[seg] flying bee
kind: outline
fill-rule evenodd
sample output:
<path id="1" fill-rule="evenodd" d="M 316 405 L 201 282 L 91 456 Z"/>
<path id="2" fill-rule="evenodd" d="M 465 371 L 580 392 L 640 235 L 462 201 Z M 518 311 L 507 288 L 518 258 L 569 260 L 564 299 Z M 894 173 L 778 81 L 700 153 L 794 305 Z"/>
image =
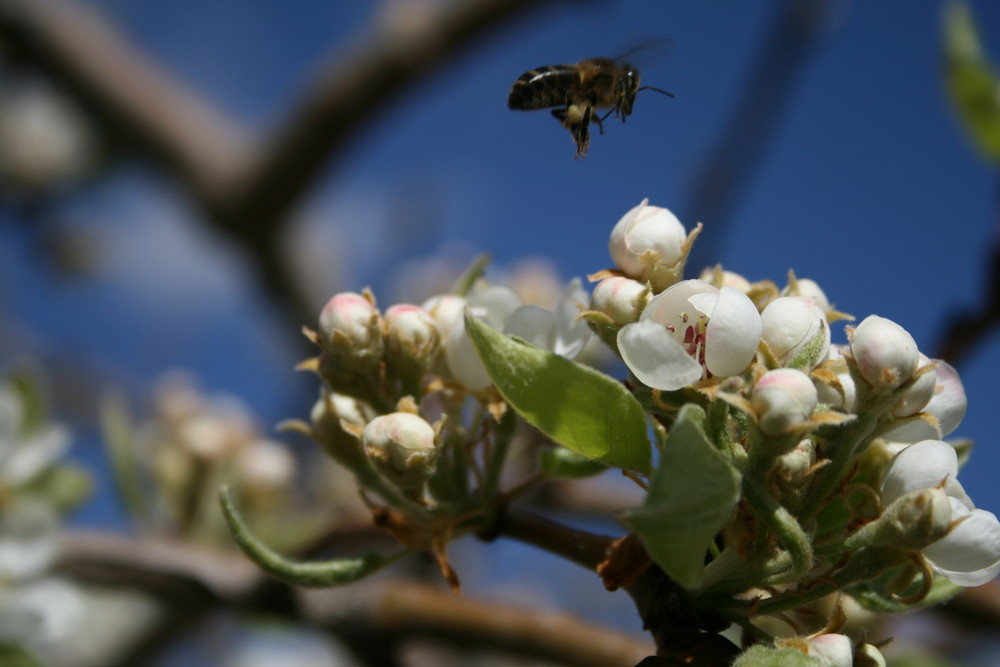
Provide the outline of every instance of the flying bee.
<path id="1" fill-rule="evenodd" d="M 648 89 L 673 97 L 673 93 L 651 86 L 640 86 L 640 75 L 638 69 L 629 63 L 606 58 L 590 58 L 573 65 L 542 66 L 524 73 L 514 83 L 508 95 L 508 108 L 518 110 L 535 110 L 553 107 L 551 113 L 563 126 L 569 129 L 577 148 L 576 157 L 585 157 L 589 144 L 591 123 L 596 123 L 603 135 L 603 121 L 613 114 L 624 122 L 632 110 L 637 92 Z M 610 109 L 604 116 L 600 116 L 598 110 Z"/>

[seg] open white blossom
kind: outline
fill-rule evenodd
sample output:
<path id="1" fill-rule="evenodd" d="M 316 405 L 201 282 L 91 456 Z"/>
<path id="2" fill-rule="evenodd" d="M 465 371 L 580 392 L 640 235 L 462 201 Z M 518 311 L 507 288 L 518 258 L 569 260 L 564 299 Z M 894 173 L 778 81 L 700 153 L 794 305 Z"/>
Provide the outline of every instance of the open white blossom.
<path id="1" fill-rule="evenodd" d="M 952 530 L 944 537 L 921 550 L 935 571 L 960 586 L 977 586 L 992 580 L 1000 570 L 1000 522 L 993 513 L 976 508 L 957 479 L 958 461 L 954 448 L 941 440 L 925 440 L 906 447 L 891 461 L 884 474 L 882 488 L 883 504 L 887 506 L 900 497 L 910 492 L 941 486 L 947 494 L 952 508 Z"/>
<path id="2" fill-rule="evenodd" d="M 652 299 L 644 310 L 638 322 L 627 325 L 620 330 L 617 341 L 624 362 L 640 381 L 652 388 L 663 390 L 676 390 L 710 376 L 725 377 L 741 373 L 752 360 L 759 344 L 761 332 L 761 317 L 753 303 L 742 291 L 729 287 L 717 288 L 701 280 L 686 280 L 672 286 Z"/>

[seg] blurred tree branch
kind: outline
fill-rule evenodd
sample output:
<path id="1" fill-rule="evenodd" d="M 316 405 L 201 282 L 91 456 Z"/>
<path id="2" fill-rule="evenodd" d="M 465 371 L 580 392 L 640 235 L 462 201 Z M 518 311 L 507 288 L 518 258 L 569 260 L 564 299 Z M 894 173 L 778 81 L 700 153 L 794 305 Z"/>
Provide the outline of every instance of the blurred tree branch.
<path id="1" fill-rule="evenodd" d="M 547 0 L 476 0 L 430 4 L 427 12 L 411 22 L 381 18 L 346 53 L 332 57 L 271 138 L 255 144 L 234 122 L 149 60 L 88 5 L 70 0 L 0 0 L 0 35 L 7 57 L 39 69 L 72 94 L 106 134 L 148 155 L 186 188 L 215 228 L 229 236 L 253 258 L 263 285 L 290 307 L 297 321 L 312 321 L 314 314 L 281 254 L 279 231 L 295 206 L 329 164 L 376 114 L 409 86 L 446 64 L 462 49 L 516 14 L 541 6 Z"/>
<path id="2" fill-rule="evenodd" d="M 142 591 L 164 604 L 169 610 L 158 627 L 150 629 L 150 644 L 134 648 L 116 664 L 137 664 L 134 660 L 151 654 L 153 648 L 210 611 L 227 610 L 239 613 L 279 615 L 329 631 L 362 652 L 378 637 L 377 647 L 391 647 L 411 636 L 435 637 L 460 646 L 497 649 L 583 667 L 633 665 L 653 651 L 651 643 L 593 626 L 566 614 L 518 608 L 455 596 L 439 588 L 395 578 L 379 578 L 360 585 L 324 590 L 304 591 L 267 577 L 243 557 L 201 551 L 179 544 L 146 541 L 101 533 L 74 532 L 67 537 L 58 569 L 91 584 L 128 588 Z"/>

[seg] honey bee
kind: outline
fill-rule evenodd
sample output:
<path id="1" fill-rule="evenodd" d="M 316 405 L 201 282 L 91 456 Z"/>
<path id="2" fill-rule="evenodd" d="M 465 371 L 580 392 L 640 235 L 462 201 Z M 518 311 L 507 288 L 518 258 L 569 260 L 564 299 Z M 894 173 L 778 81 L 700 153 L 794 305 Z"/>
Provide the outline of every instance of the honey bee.
<path id="1" fill-rule="evenodd" d="M 589 144 L 591 123 L 597 124 L 602 135 L 604 131 L 603 123 L 612 113 L 623 122 L 632 111 L 637 92 L 648 89 L 673 97 L 673 93 L 651 86 L 639 86 L 640 76 L 638 69 L 629 63 L 607 58 L 589 58 L 574 64 L 542 66 L 524 73 L 514 83 L 508 95 L 508 108 L 518 110 L 535 110 L 553 107 L 551 113 L 563 126 L 569 129 L 577 148 L 576 157 L 585 157 Z M 603 109 L 610 109 L 603 117 L 596 112 Z"/>

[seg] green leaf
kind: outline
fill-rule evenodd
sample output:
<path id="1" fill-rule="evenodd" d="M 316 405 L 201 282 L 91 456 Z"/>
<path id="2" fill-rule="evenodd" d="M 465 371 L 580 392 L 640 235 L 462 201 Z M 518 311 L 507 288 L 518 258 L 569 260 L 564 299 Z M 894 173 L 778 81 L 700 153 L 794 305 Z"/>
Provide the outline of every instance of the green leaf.
<path id="1" fill-rule="evenodd" d="M 649 555 L 672 579 L 685 588 L 692 589 L 702 585 L 705 554 L 714 537 L 727 523 L 740 496 L 740 474 L 711 443 L 705 433 L 706 414 L 700 407 L 690 404 L 683 407 L 671 429 L 661 454 L 660 462 L 651 480 L 649 492 L 642 506 L 626 511 L 621 520 L 638 535 Z"/>
<path id="2" fill-rule="evenodd" d="M 611 466 L 629 469 L 648 475 L 651 466 L 651 447 L 647 435 L 647 426 L 641 405 L 618 381 L 595 370 L 498 332 L 476 318 L 466 314 L 466 328 L 490 377 L 504 398 L 523 418 L 553 440 L 581 455 Z"/>
<path id="3" fill-rule="evenodd" d="M 975 146 L 993 163 L 1000 163 L 1000 87 L 995 69 L 986 57 L 972 12 L 967 3 L 954 0 L 947 4 L 943 17 L 943 45 L 947 88 L 964 126 Z"/>
<path id="4" fill-rule="evenodd" d="M 487 266 L 493 258 L 489 253 L 484 253 L 476 257 L 454 284 L 451 291 L 452 294 L 464 297 L 468 295 L 477 281 L 484 273 Z"/>
<path id="5" fill-rule="evenodd" d="M 21 646 L 8 643 L 0 643 L 0 663 L 6 667 L 44 667 L 42 663 Z"/>
<path id="6" fill-rule="evenodd" d="M 540 462 L 542 472 L 548 477 L 575 479 L 591 477 L 607 470 L 607 466 L 597 461 L 592 460 L 562 446 L 541 449 Z"/>
<path id="7" fill-rule="evenodd" d="M 239 547 L 259 567 L 270 575 L 289 583 L 305 587 L 330 587 L 347 584 L 364 578 L 406 554 L 408 550 L 387 556 L 373 552 L 369 552 L 357 557 L 320 562 L 297 562 L 286 559 L 275 552 L 253 535 L 242 521 L 233 504 L 226 487 L 221 487 L 219 496 L 221 507 L 226 521 Z"/>

